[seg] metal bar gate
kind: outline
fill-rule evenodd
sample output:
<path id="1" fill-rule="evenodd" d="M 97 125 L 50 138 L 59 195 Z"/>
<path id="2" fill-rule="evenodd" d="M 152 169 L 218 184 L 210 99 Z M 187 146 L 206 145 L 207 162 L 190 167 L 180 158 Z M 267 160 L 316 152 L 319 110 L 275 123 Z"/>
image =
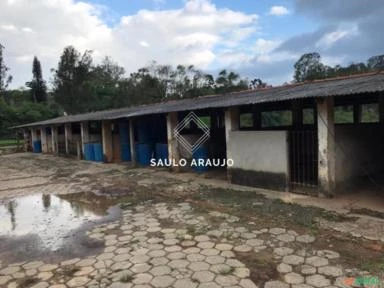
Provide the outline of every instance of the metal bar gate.
<path id="1" fill-rule="evenodd" d="M 297 130 L 289 132 L 289 160 L 290 166 L 290 189 L 295 192 L 310 193 L 317 193 L 318 177 L 318 148 L 317 131 L 313 130 Z"/>

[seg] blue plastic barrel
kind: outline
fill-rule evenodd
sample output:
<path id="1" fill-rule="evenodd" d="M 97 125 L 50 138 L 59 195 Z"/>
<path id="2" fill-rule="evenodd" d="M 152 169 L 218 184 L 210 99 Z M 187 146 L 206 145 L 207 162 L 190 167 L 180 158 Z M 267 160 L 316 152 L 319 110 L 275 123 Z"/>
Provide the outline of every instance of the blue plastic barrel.
<path id="1" fill-rule="evenodd" d="M 84 159 L 88 161 L 94 161 L 94 153 L 93 144 L 91 143 L 86 143 L 88 144 L 84 144 Z"/>
<path id="2" fill-rule="evenodd" d="M 41 141 L 39 140 L 37 140 L 33 142 L 33 152 L 36 153 L 40 153 L 42 152 Z"/>
<path id="3" fill-rule="evenodd" d="M 166 144 L 160 143 L 156 143 L 155 149 L 156 159 L 158 160 L 162 160 L 163 162 L 168 159 L 168 145 Z"/>
<path id="4" fill-rule="evenodd" d="M 102 144 L 100 143 L 94 143 L 93 146 L 94 157 L 94 161 L 101 162 L 105 161 L 104 160 Z"/>
<path id="5" fill-rule="evenodd" d="M 204 165 L 199 165 L 199 159 L 203 159 L 205 163 L 208 158 L 208 149 L 205 147 L 199 147 L 194 151 L 192 156 L 196 163 L 196 164 L 197 165 L 193 166 L 193 170 L 197 171 L 195 172 L 203 172 L 207 171 L 209 167 Z"/>
<path id="6" fill-rule="evenodd" d="M 149 144 L 143 143 L 139 143 L 141 144 L 137 144 L 137 160 L 139 164 L 144 166 L 148 166 L 150 165 L 150 161 L 152 157 L 152 146 Z"/>
<path id="7" fill-rule="evenodd" d="M 122 143 L 120 148 L 121 156 L 121 160 L 124 161 L 131 161 L 131 157 L 130 144 L 128 143 Z"/>

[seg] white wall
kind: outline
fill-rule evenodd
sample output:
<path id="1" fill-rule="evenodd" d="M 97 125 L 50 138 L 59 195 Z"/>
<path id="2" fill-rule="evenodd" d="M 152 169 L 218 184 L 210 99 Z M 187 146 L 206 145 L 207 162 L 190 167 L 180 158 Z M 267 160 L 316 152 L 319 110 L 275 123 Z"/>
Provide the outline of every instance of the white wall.
<path id="1" fill-rule="evenodd" d="M 230 156 L 234 162 L 233 168 L 241 169 L 251 171 L 274 173 L 283 173 L 288 175 L 288 152 L 287 131 L 229 131 L 229 142 L 227 148 Z"/>

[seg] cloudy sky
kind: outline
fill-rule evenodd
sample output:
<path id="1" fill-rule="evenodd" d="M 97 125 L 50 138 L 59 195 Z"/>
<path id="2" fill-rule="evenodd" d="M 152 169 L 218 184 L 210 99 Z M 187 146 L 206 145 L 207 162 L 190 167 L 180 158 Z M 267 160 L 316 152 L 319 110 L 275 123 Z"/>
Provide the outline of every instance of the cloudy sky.
<path id="1" fill-rule="evenodd" d="M 275 85 L 292 80 L 293 64 L 302 53 L 317 51 L 322 55 L 324 62 L 330 65 L 364 61 L 370 56 L 384 53 L 384 1 L 380 0 L 166 0 L 91 0 L 87 1 L 65 0 L 0 0 L 0 42 L 5 48 L 6 65 L 10 67 L 13 79 L 12 88 L 20 87 L 31 78 L 31 65 L 34 54 L 41 60 L 45 79 L 51 79 L 50 69 L 56 67 L 63 48 L 68 45 L 73 45 L 80 51 L 91 48 L 96 63 L 106 55 L 110 56 L 130 73 L 154 60 L 161 64 L 192 64 L 209 72 L 215 73 L 221 68 L 232 69 L 249 78 L 260 78 Z"/>

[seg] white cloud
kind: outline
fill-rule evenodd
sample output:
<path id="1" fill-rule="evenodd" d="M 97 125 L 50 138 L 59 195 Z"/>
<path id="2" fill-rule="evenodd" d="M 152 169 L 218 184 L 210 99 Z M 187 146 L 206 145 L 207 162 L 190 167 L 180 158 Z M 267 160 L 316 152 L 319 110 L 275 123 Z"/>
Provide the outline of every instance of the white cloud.
<path id="1" fill-rule="evenodd" d="M 277 16 L 281 16 L 289 14 L 290 12 L 286 7 L 282 6 L 272 6 L 270 9 L 268 14 L 270 15 Z"/>
<path id="2" fill-rule="evenodd" d="M 336 44 L 339 41 L 348 37 L 355 36 L 358 34 L 358 29 L 356 25 L 354 25 L 349 29 L 343 30 L 339 29 L 325 34 L 315 43 L 315 47 L 326 49 L 330 48 Z"/>
<path id="3" fill-rule="evenodd" d="M 208 0 L 187 0 L 182 8 L 170 10 L 140 10 L 136 14 L 123 16 L 114 24 L 107 25 L 99 6 L 73 0 L 14 0 L 12 1 L 0 1 L 0 41 L 6 48 L 5 53 L 6 63 L 11 69 L 11 73 L 14 77 L 13 87 L 18 87 L 31 78 L 31 69 L 33 54 L 41 60 L 44 71 L 44 77 L 49 80 L 50 68 L 55 68 L 64 47 L 68 45 L 73 45 L 80 51 L 91 48 L 96 62 L 106 55 L 110 56 L 126 69 L 128 73 L 147 64 L 152 60 L 165 64 L 193 64 L 202 68 L 208 68 L 218 57 L 217 47 L 233 47 L 249 39 L 250 35 L 258 29 L 258 15 L 218 8 Z"/>
<path id="4" fill-rule="evenodd" d="M 254 48 L 256 54 L 263 54 L 270 53 L 270 52 L 281 44 L 281 41 L 268 40 L 261 38 L 260 38 L 256 40 Z"/>

